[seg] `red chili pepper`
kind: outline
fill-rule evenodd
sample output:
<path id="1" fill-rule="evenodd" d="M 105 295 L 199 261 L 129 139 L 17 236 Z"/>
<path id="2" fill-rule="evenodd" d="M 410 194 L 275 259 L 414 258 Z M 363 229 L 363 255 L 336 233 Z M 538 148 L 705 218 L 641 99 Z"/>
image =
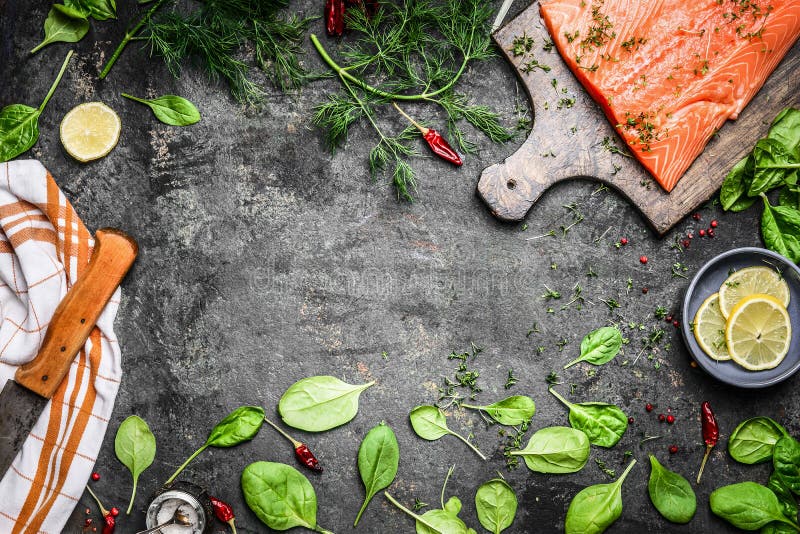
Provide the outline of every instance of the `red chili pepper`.
<path id="1" fill-rule="evenodd" d="M 315 471 L 322 472 L 323 468 L 319 464 L 318 460 L 305 444 L 301 443 L 295 447 L 295 454 L 299 462 L 309 468 Z"/>
<path id="2" fill-rule="evenodd" d="M 233 533 L 236 534 L 235 517 L 231 506 L 228 504 L 214 497 L 210 496 L 209 498 L 216 517 L 221 521 L 230 525 Z"/>
<path id="3" fill-rule="evenodd" d="M 717 443 L 719 439 L 719 428 L 709 402 L 702 402 L 701 409 L 701 418 L 703 439 L 706 445 L 706 450 L 697 477 L 697 483 L 699 484 L 706 463 L 712 449 Z"/>
<path id="4" fill-rule="evenodd" d="M 325 11 L 326 28 L 328 35 L 336 37 L 341 36 L 344 32 L 345 0 L 326 0 Z"/>
<path id="5" fill-rule="evenodd" d="M 104 516 L 104 525 L 102 530 L 102 534 L 113 534 L 115 529 L 115 518 L 109 513 Z"/>
<path id="6" fill-rule="evenodd" d="M 435 130 L 423 126 L 418 123 L 401 109 L 396 102 L 393 102 L 394 107 L 419 130 L 432 152 L 442 159 L 460 167 L 463 163 L 461 158 L 457 152 L 450 146 L 440 133 Z"/>

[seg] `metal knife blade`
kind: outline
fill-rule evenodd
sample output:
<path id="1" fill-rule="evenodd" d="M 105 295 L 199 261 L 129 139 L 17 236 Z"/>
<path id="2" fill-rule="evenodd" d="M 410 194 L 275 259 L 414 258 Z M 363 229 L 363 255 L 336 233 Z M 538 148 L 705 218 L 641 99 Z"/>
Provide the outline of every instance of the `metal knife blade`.
<path id="1" fill-rule="evenodd" d="M 116 289 L 132 265 L 138 252 L 138 246 L 132 238 L 120 230 L 107 228 L 96 231 L 94 250 L 90 261 L 83 275 L 79 278 L 56 308 L 49 324 L 39 351 L 34 359 L 18 368 L 13 380 L 8 380 L 0 393 L 0 479 L 5 474 L 44 409 L 66 375 L 76 355 L 85 344 L 98 318 Z"/>

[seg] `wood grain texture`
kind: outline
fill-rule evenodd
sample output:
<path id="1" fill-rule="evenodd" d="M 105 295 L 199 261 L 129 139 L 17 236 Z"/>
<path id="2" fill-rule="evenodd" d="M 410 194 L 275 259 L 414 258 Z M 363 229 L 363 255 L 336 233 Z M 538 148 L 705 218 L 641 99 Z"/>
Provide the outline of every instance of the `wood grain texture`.
<path id="1" fill-rule="evenodd" d="M 132 265 L 138 252 L 138 247 L 134 239 L 119 230 L 107 228 L 96 231 L 94 250 L 88 266 L 84 274 L 72 287 L 56 308 L 37 356 L 30 362 L 17 369 L 14 381 L 45 398 L 51 398 L 67 373 L 76 355 L 84 345 L 103 309 Z"/>
<path id="2" fill-rule="evenodd" d="M 549 36 L 540 17 L 538 4 L 533 4 L 493 36 L 495 41 L 514 68 L 530 99 L 534 117 L 533 129 L 523 145 L 503 162 L 486 168 L 478 183 L 477 192 L 495 216 L 504 221 L 518 221 L 524 218 L 536 200 L 553 184 L 570 178 L 589 178 L 605 183 L 629 199 L 658 234 L 663 235 L 688 214 L 712 197 L 719 188 L 730 168 L 752 148 L 756 141 L 765 135 L 772 120 L 782 108 L 800 105 L 800 42 L 795 44 L 755 97 L 735 121 L 728 121 L 691 166 L 671 193 L 666 193 L 634 158 L 613 154 L 602 147 L 606 136 L 621 148 L 626 146 L 599 107 L 583 89 L 556 51 L 546 52 L 541 48 Z M 524 34 L 535 39 L 531 53 L 516 57 L 510 52 L 514 39 Z M 527 74 L 522 70 L 532 57 L 552 68 L 548 73 L 537 67 Z M 574 106 L 558 108 L 558 101 L 564 97 L 575 98 Z M 558 80 L 558 90 L 552 86 L 552 79 Z"/>

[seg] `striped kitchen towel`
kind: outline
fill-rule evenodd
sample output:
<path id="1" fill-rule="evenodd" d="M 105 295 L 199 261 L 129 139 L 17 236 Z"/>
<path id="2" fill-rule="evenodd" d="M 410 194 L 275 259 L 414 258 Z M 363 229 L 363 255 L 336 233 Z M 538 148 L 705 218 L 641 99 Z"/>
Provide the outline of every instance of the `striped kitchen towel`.
<path id="1" fill-rule="evenodd" d="M 111 415 L 121 375 L 120 350 L 113 331 L 113 323 L 121 295 L 118 288 L 64 380 L 38 421 L 12 465 L 0 481 L 0 533 L 60 533 L 83 492 L 91 473 Z M 12 377 L 18 365 L 30 361 L 37 353 L 54 310 L 72 285 L 85 271 L 93 250 L 93 238 L 49 173 L 37 160 L 21 160 L 0 164 L 0 329 L 0 385 Z"/>

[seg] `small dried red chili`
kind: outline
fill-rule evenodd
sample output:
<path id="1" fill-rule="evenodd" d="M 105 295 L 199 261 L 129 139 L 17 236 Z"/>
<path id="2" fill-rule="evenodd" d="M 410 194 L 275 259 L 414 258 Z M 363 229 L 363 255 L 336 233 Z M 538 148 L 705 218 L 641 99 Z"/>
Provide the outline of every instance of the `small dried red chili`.
<path id="1" fill-rule="evenodd" d="M 233 534 L 236 534 L 235 517 L 231 506 L 223 501 L 211 496 L 209 498 L 215 515 L 219 521 L 229 524 Z"/>
<path id="2" fill-rule="evenodd" d="M 113 513 L 105 508 L 102 504 L 97 496 L 91 489 L 88 485 L 86 488 L 90 494 L 96 502 L 103 516 L 104 525 L 102 530 L 102 534 L 113 534 L 115 529 L 116 522 Z M 116 508 L 112 508 L 113 511 Z"/>
<path id="3" fill-rule="evenodd" d="M 697 477 L 697 483 L 699 484 L 706 463 L 712 449 L 717 443 L 719 439 L 719 428 L 709 402 L 706 401 L 701 404 L 701 419 L 703 439 L 706 445 L 706 450 Z"/>
<path id="4" fill-rule="evenodd" d="M 440 133 L 435 130 L 423 126 L 418 123 L 398 106 L 396 102 L 393 102 L 394 107 L 408 120 L 419 130 L 432 152 L 442 159 L 460 167 L 463 163 L 461 158 L 457 152 L 451 147 Z"/>
<path id="5" fill-rule="evenodd" d="M 323 469 L 316 457 L 310 450 L 307 445 L 295 439 L 289 435 L 274 423 L 265 417 L 264 420 L 284 437 L 292 443 L 294 447 L 295 455 L 299 462 L 306 467 L 317 472 L 322 472 Z"/>
<path id="6" fill-rule="evenodd" d="M 328 35 L 337 37 L 342 35 L 344 32 L 345 0 L 326 0 L 325 13 L 326 28 Z"/>

